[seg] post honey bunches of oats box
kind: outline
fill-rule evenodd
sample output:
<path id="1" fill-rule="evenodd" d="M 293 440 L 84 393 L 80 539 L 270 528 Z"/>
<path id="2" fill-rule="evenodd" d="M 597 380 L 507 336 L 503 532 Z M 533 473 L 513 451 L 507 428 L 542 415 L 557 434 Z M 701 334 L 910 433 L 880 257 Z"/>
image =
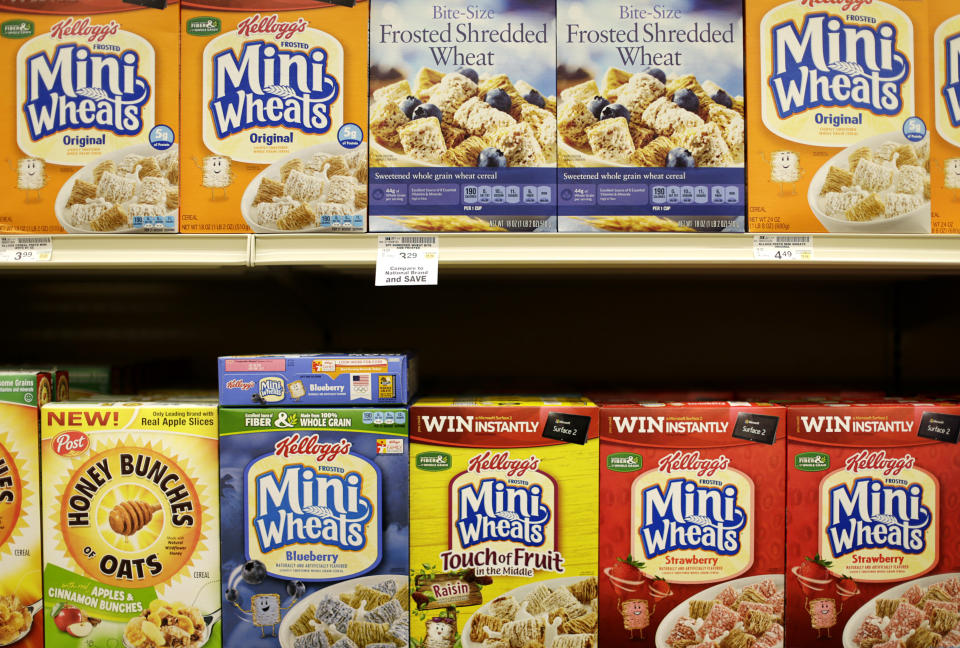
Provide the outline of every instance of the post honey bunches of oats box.
<path id="1" fill-rule="evenodd" d="M 165 646 L 217 647 L 221 645 L 220 611 L 217 434 L 216 404 L 199 402 L 107 403 L 68 402 L 50 404 L 43 409 L 41 419 L 41 463 L 43 475 L 43 536 L 44 630 L 47 646 L 63 647 L 122 646 L 136 648 L 157 648 Z"/>
<path id="2" fill-rule="evenodd" d="M 693 402 L 689 403 L 601 403 L 600 502 L 600 605 L 601 643 L 606 648 L 685 646 L 751 646 L 755 648 L 782 648 L 784 644 L 784 525 L 786 408 L 777 405 L 736 402 Z"/>
<path id="3" fill-rule="evenodd" d="M 352 648 L 404 646 L 408 643 L 409 460 L 407 412 L 402 408 L 225 408 L 220 409 L 222 572 L 225 645 L 277 648 L 327 647 Z"/>
<path id="4" fill-rule="evenodd" d="M 369 3 L 364 0 L 327 3 L 310 0 L 190 0 L 183 3 L 181 43 L 183 66 L 181 107 L 184 137 L 184 196 L 182 232 L 191 233 L 364 232 L 366 227 L 367 197 L 367 80 Z"/>
<path id="5" fill-rule="evenodd" d="M 745 227 L 745 130 L 743 4 L 741 0 L 610 2 L 606 0 L 558 0 L 559 178 L 559 231 L 597 232 L 743 232 Z"/>
<path id="6" fill-rule="evenodd" d="M 788 414 L 787 583 L 786 625 L 789 646 L 820 645 L 833 648 L 960 645 L 960 557 L 955 550 L 960 542 L 960 524 L 951 509 L 960 496 L 956 476 L 960 463 L 957 441 L 960 428 L 960 404 L 877 401 L 828 406 L 814 404 L 790 405 Z"/>
<path id="7" fill-rule="evenodd" d="M 43 631 L 40 482 L 40 460 L 37 440 L 40 408 L 54 397 L 52 373 L 42 371 L 2 370 L 0 374 L 0 559 L 4 567 L 0 581 L 0 644 L 28 648 L 41 648 L 43 644 Z"/>
<path id="8" fill-rule="evenodd" d="M 746 0 L 748 131 L 749 229 L 756 232 L 855 233 L 929 233 L 931 229 L 930 131 L 933 127 L 929 11 L 935 0 L 879 0 L 840 2 L 812 2 L 808 0 Z"/>
<path id="9" fill-rule="evenodd" d="M 950 2 L 930 2 L 930 28 L 933 32 L 933 60 L 934 70 L 933 99 L 935 106 L 935 127 L 932 134 L 931 170 L 932 180 L 933 233 L 954 234 L 960 232 L 956 208 L 960 203 L 960 6 Z"/>
<path id="10" fill-rule="evenodd" d="M 581 397 L 420 399 L 411 407 L 411 640 L 415 645 L 443 648 L 489 645 L 597 648 L 597 503 L 598 413 L 594 403 Z"/>
<path id="11" fill-rule="evenodd" d="M 452 1 L 440 3 L 402 0 L 374 2 L 371 11 L 370 131 L 371 135 L 371 231 L 547 232 L 557 230 L 556 11 L 556 0 Z"/>
<path id="12" fill-rule="evenodd" d="M 0 114 L 0 143 L 5 161 L 0 167 L 0 182 L 6 197 L 0 209 L 0 233 L 51 234 L 177 232 L 179 208 L 179 7 L 176 0 L 83 0 L 0 0 L 0 60 L 4 61 L 3 95 L 9 98 Z"/>

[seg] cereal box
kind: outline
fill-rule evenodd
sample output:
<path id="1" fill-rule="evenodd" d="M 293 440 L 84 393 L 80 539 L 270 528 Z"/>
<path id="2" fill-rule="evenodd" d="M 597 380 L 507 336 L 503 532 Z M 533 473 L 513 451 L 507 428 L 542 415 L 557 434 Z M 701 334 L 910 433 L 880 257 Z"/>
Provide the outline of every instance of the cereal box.
<path id="1" fill-rule="evenodd" d="M 220 408 L 221 445 L 222 575 L 224 590 L 224 645 L 276 648 L 382 648 L 408 645 L 408 533 L 409 507 L 407 414 L 405 409 L 310 409 Z"/>
<path id="2" fill-rule="evenodd" d="M 0 580 L 0 645 L 28 648 L 41 648 L 43 644 L 43 613 L 41 575 L 40 461 L 37 440 L 40 407 L 53 399 L 52 375 L 46 372 L 0 370 L 0 558 L 4 567 Z"/>
<path id="3" fill-rule="evenodd" d="M 790 646 L 820 645 L 829 648 L 960 646 L 960 562 L 955 551 L 960 541 L 960 526 L 952 509 L 960 496 L 956 475 L 960 464 L 957 442 L 960 428 L 960 404 L 881 401 L 830 406 L 810 404 L 788 406 L 787 595 L 786 626 Z"/>
<path id="4" fill-rule="evenodd" d="M 182 20 L 184 171 L 183 231 L 191 233 L 363 232 L 366 226 L 367 182 L 366 105 L 369 3 L 340 0 L 330 3 L 313 0 L 190 0 L 183 3 Z"/>
<path id="5" fill-rule="evenodd" d="M 414 390 L 414 375 L 407 356 L 394 354 L 380 355 L 311 354 L 305 355 L 249 356 L 232 356 L 219 358 L 220 404 L 226 406 L 246 406 L 259 405 L 277 406 L 398 405 L 406 404 Z"/>
<path id="6" fill-rule="evenodd" d="M 370 131 L 371 135 L 371 231 L 452 231 L 465 232 L 556 231 L 557 102 L 556 97 L 556 5 L 554 0 L 457 0 L 441 3 L 401 0 L 373 2 L 371 25 Z"/>
<path id="7" fill-rule="evenodd" d="M 41 419 L 41 459 L 43 475 L 43 537 L 44 627 L 47 646 L 86 648 L 96 646 L 212 648 L 220 647 L 219 542 L 217 462 L 217 409 L 213 403 L 75 403 L 54 403 L 43 408 Z"/>
<path id="8" fill-rule="evenodd" d="M 559 231 L 604 232 L 743 232 L 745 228 L 745 117 L 742 0 L 647 0 L 629 3 L 604 0 L 558 0 L 559 172 Z"/>
<path id="9" fill-rule="evenodd" d="M 422 648 L 541 647 L 597 648 L 597 500 L 598 416 L 592 401 L 573 397 L 544 398 L 506 397 L 502 398 L 423 399 L 411 407 L 411 641 Z"/>
<path id="10" fill-rule="evenodd" d="M 935 122 L 936 126 L 932 135 L 931 169 L 932 179 L 933 233 L 960 234 L 960 225 L 957 221 L 956 208 L 960 201 L 960 7 L 953 2 L 930 2 L 931 21 L 930 29 L 934 31 L 933 45 Z"/>
<path id="11" fill-rule="evenodd" d="M 751 106 L 748 158 L 749 202 L 749 228 L 758 232 L 927 233 L 931 231 L 930 185 L 931 71 L 927 66 L 928 10 L 940 0 L 746 0 L 748 101 Z"/>
<path id="12" fill-rule="evenodd" d="M 6 164 L 0 166 L 0 185 L 5 188 L 6 199 L 0 207 L 0 232 L 53 234 L 177 232 L 179 197 L 179 110 L 178 1 L 144 0 L 135 3 L 119 0 L 0 0 L 0 56 L 9 68 L 4 94 L 9 100 L 0 123 L 0 141 L 5 151 Z"/>
<path id="13" fill-rule="evenodd" d="M 600 499 L 600 602 L 601 643 L 606 648 L 687 646 L 775 648 L 783 646 L 785 457 L 786 409 L 780 406 L 739 402 L 693 402 L 662 404 L 601 404 Z"/>

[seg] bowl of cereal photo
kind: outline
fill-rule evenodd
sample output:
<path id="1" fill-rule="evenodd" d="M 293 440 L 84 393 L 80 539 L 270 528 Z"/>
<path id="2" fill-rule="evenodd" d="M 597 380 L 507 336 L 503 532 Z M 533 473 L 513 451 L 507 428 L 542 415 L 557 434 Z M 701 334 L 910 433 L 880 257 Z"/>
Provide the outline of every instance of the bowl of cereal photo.
<path id="1" fill-rule="evenodd" d="M 7 595 L 0 595 L 0 646 L 6 646 L 16 643 L 31 631 L 35 614 L 42 608 L 42 601 L 37 601 L 29 605 L 23 604 L 15 593 Z"/>
<path id="2" fill-rule="evenodd" d="M 69 234 L 112 233 L 128 234 L 135 233 L 176 232 L 178 227 L 179 199 L 179 151 L 176 145 L 162 152 L 156 150 L 148 143 L 125 148 L 97 159 L 79 170 L 61 188 L 55 203 L 55 213 L 60 224 Z"/>
<path id="3" fill-rule="evenodd" d="M 142 614 L 133 618 L 127 623 L 123 637 L 123 648 L 201 648 L 209 641 L 213 626 L 220 620 L 220 611 L 204 616 L 197 608 L 178 603 L 172 603 L 155 599 Z"/>
<path id="4" fill-rule="evenodd" d="M 912 143 L 901 132 L 875 135 L 840 152 L 819 169 L 810 183 L 807 200 L 820 223 L 831 233 L 887 234 L 896 233 L 931 233 L 930 172 L 930 137 Z"/>

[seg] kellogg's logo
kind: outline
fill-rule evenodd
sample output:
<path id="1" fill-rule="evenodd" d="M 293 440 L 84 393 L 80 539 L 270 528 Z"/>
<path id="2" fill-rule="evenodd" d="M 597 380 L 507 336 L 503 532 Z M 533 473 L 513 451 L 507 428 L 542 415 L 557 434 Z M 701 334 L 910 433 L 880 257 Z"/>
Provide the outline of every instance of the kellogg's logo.
<path id="1" fill-rule="evenodd" d="M 248 381 L 238 378 L 237 378 L 226 381 L 225 388 L 231 390 L 239 390 L 248 391 L 254 388 L 254 381 Z"/>
<path id="2" fill-rule="evenodd" d="M 239 53 L 231 46 L 212 55 L 212 96 L 208 106 L 217 138 L 223 139 L 254 127 L 286 127 L 310 134 L 324 134 L 332 128 L 331 111 L 340 94 L 340 82 L 327 71 L 328 52 L 320 46 L 308 50 L 299 43 L 284 42 L 305 33 L 309 24 L 302 18 L 290 23 L 280 21 L 276 15 L 264 16 L 258 14 L 240 22 L 236 32 L 237 36 L 248 38 L 267 35 L 270 39 L 246 40 Z M 252 134 L 252 138 L 265 136 Z"/>
<path id="3" fill-rule="evenodd" d="M 772 27 L 772 72 L 767 82 L 772 92 L 777 111 L 781 120 L 817 107 L 847 107 L 865 110 L 876 115 L 890 116 L 899 114 L 904 108 L 903 85 L 910 78 L 911 68 L 907 55 L 897 49 L 898 29 L 890 22 L 880 22 L 875 26 L 847 23 L 842 17 L 822 12 L 806 14 L 801 26 L 790 20 Z M 870 3 L 850 0 L 803 0 L 801 4 L 811 6 L 822 4 L 840 5 L 841 10 L 855 11 Z M 834 123 L 837 117 L 817 115 L 816 119 Z M 861 117 L 847 117 L 856 124 Z"/>
<path id="4" fill-rule="evenodd" d="M 293 435 L 286 437 L 275 444 L 275 454 L 284 458 L 303 455 L 315 457 L 317 462 L 334 462 L 341 456 L 349 455 L 353 445 L 344 438 L 336 443 L 323 442 L 318 434 L 303 436 L 295 432 Z"/>
<path id="5" fill-rule="evenodd" d="M 58 456 L 65 457 L 75 457 L 86 453 L 89 448 L 89 437 L 80 431 L 64 431 L 57 435 L 52 441 L 52 449 Z"/>
<path id="6" fill-rule="evenodd" d="M 53 25 L 50 30 L 50 37 L 57 40 L 83 38 L 92 43 L 102 42 L 109 36 L 115 36 L 120 30 L 120 24 L 113 20 L 106 24 L 94 25 L 90 17 L 78 19 L 69 17 Z"/>
<path id="7" fill-rule="evenodd" d="M 660 459 L 658 463 L 658 471 L 668 474 L 677 471 L 691 471 L 696 472 L 698 477 L 713 477 L 717 471 L 726 470 L 730 467 L 730 460 L 724 454 L 714 459 L 708 459 L 702 458 L 699 451 L 688 452 L 679 450 Z"/>
<path id="8" fill-rule="evenodd" d="M 947 37 L 945 42 L 946 58 L 945 64 L 946 82 L 941 91 L 944 98 L 951 125 L 955 128 L 960 127 L 960 33 Z"/>
<path id="9" fill-rule="evenodd" d="M 842 11 L 859 11 L 862 7 L 871 5 L 874 0 L 801 0 L 800 3 L 803 6 L 809 6 L 811 7 L 824 4 L 837 5 L 837 8 Z"/>

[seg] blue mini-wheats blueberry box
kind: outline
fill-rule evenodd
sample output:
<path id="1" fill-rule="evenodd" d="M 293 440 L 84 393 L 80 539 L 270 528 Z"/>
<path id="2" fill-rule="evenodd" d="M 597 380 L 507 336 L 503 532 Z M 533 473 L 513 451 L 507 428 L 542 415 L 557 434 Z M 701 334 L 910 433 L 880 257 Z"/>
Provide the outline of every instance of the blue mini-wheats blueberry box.
<path id="1" fill-rule="evenodd" d="M 227 407 L 270 406 L 403 405 L 408 403 L 414 391 L 413 371 L 408 356 L 400 354 L 304 354 L 299 355 L 228 356 L 219 358 L 219 384 L 220 404 Z"/>

